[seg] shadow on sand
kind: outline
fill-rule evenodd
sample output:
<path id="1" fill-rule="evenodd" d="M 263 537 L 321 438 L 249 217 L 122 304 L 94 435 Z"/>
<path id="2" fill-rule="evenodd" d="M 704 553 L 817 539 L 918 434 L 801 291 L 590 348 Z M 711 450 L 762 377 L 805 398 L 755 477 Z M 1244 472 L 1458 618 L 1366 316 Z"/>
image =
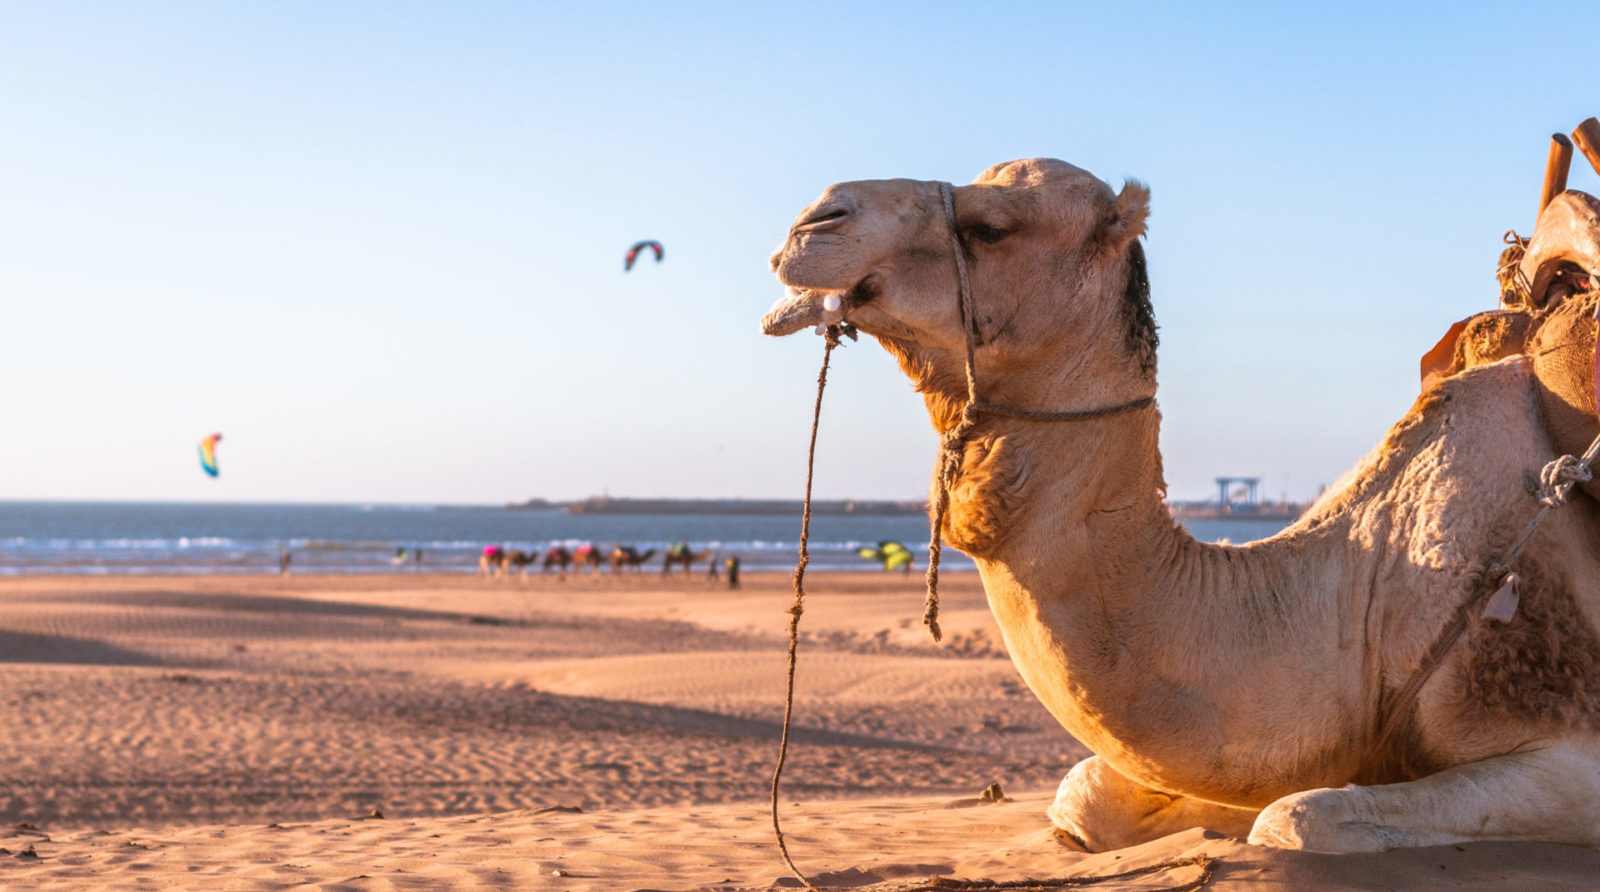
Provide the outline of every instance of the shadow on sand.
<path id="1" fill-rule="evenodd" d="M 0 663 L 67 664 L 92 665 L 158 666 L 165 665 L 164 661 L 146 653 L 97 640 L 0 630 Z"/>

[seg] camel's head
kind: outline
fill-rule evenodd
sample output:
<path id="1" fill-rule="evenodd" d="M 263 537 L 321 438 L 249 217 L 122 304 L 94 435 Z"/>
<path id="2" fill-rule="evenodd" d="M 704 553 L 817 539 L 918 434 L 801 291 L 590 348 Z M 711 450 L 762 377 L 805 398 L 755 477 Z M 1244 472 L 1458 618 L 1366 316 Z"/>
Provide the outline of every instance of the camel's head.
<path id="1" fill-rule="evenodd" d="M 977 326 L 979 371 L 1025 372 L 1040 379 L 1067 376 L 1090 390 L 1123 397 L 1143 395 L 1154 372 L 1155 330 L 1139 239 L 1148 213 L 1148 190 L 1131 182 L 1119 194 L 1087 172 L 1057 160 L 1035 159 L 995 165 L 967 186 L 953 189 L 954 225 L 969 269 Z M 848 321 L 883 342 L 922 389 L 931 392 L 961 388 L 965 336 L 959 309 L 957 267 L 939 183 L 907 180 L 845 182 L 831 187 L 801 214 L 770 263 L 789 293 L 762 320 L 765 333 L 782 336 L 825 322 Z"/>

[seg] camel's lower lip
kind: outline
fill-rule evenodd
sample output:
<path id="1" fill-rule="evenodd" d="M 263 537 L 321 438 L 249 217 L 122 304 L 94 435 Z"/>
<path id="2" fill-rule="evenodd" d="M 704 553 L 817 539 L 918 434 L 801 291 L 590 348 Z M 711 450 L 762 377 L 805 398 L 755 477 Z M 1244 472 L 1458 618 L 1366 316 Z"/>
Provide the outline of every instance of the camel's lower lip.
<path id="1" fill-rule="evenodd" d="M 780 298 L 763 318 L 761 324 L 763 333 L 772 336 L 782 336 L 794 333 L 821 323 L 825 315 L 823 301 L 826 293 L 813 289 L 803 289 L 790 286 L 784 296 Z"/>
<path id="2" fill-rule="evenodd" d="M 868 276 L 847 289 L 826 289 L 789 286 L 785 295 L 777 301 L 762 320 L 762 332 L 771 336 L 784 336 L 811 327 L 842 322 L 851 308 L 865 303 L 877 295 Z"/>

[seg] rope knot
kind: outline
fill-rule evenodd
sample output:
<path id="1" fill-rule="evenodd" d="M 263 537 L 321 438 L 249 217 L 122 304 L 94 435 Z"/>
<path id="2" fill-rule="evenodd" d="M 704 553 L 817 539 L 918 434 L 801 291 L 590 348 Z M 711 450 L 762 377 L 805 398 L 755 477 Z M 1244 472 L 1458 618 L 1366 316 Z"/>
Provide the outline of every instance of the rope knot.
<path id="1" fill-rule="evenodd" d="M 831 323 L 820 323 L 817 328 L 817 333 L 823 336 L 828 349 L 841 346 L 843 338 L 847 337 L 853 341 L 858 340 L 858 331 L 853 324 L 845 322 Z"/>
<path id="2" fill-rule="evenodd" d="M 958 453 L 964 445 L 966 438 L 976 426 L 981 412 L 980 407 L 974 402 L 969 400 L 963 407 L 960 418 L 955 424 L 940 435 L 941 447 L 945 453 Z"/>
<path id="3" fill-rule="evenodd" d="M 1510 307 L 1522 306 L 1527 307 L 1531 305 L 1531 283 L 1521 271 L 1521 263 L 1524 258 L 1529 240 L 1521 237 L 1513 230 L 1507 230 L 1503 237 L 1503 242 L 1508 246 L 1501 253 L 1496 275 L 1501 291 L 1501 306 Z"/>
<path id="4" fill-rule="evenodd" d="M 1544 466 L 1540 475 L 1540 503 L 1553 508 L 1559 507 L 1566 502 L 1574 485 L 1592 480 L 1593 476 L 1587 459 L 1569 455 L 1563 455 Z"/>

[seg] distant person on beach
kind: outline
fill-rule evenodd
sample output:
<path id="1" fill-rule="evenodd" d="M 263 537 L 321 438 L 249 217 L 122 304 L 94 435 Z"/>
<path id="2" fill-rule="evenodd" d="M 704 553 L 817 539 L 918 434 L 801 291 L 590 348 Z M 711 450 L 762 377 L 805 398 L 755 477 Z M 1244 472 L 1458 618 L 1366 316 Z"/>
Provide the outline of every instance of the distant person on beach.
<path id="1" fill-rule="evenodd" d="M 725 562 L 727 573 L 728 586 L 730 590 L 739 588 L 740 584 L 739 580 L 740 558 L 736 555 L 729 557 Z"/>
<path id="2" fill-rule="evenodd" d="M 708 579 L 712 581 L 719 581 L 719 564 L 716 556 L 712 555 L 708 562 Z"/>
<path id="3" fill-rule="evenodd" d="M 291 551 L 287 548 L 280 548 L 279 561 L 279 569 L 281 577 L 289 574 L 291 562 Z"/>
<path id="4" fill-rule="evenodd" d="M 414 565 L 417 571 L 420 572 L 423 558 L 423 550 L 420 548 L 416 548 L 413 552 L 413 559 Z"/>

